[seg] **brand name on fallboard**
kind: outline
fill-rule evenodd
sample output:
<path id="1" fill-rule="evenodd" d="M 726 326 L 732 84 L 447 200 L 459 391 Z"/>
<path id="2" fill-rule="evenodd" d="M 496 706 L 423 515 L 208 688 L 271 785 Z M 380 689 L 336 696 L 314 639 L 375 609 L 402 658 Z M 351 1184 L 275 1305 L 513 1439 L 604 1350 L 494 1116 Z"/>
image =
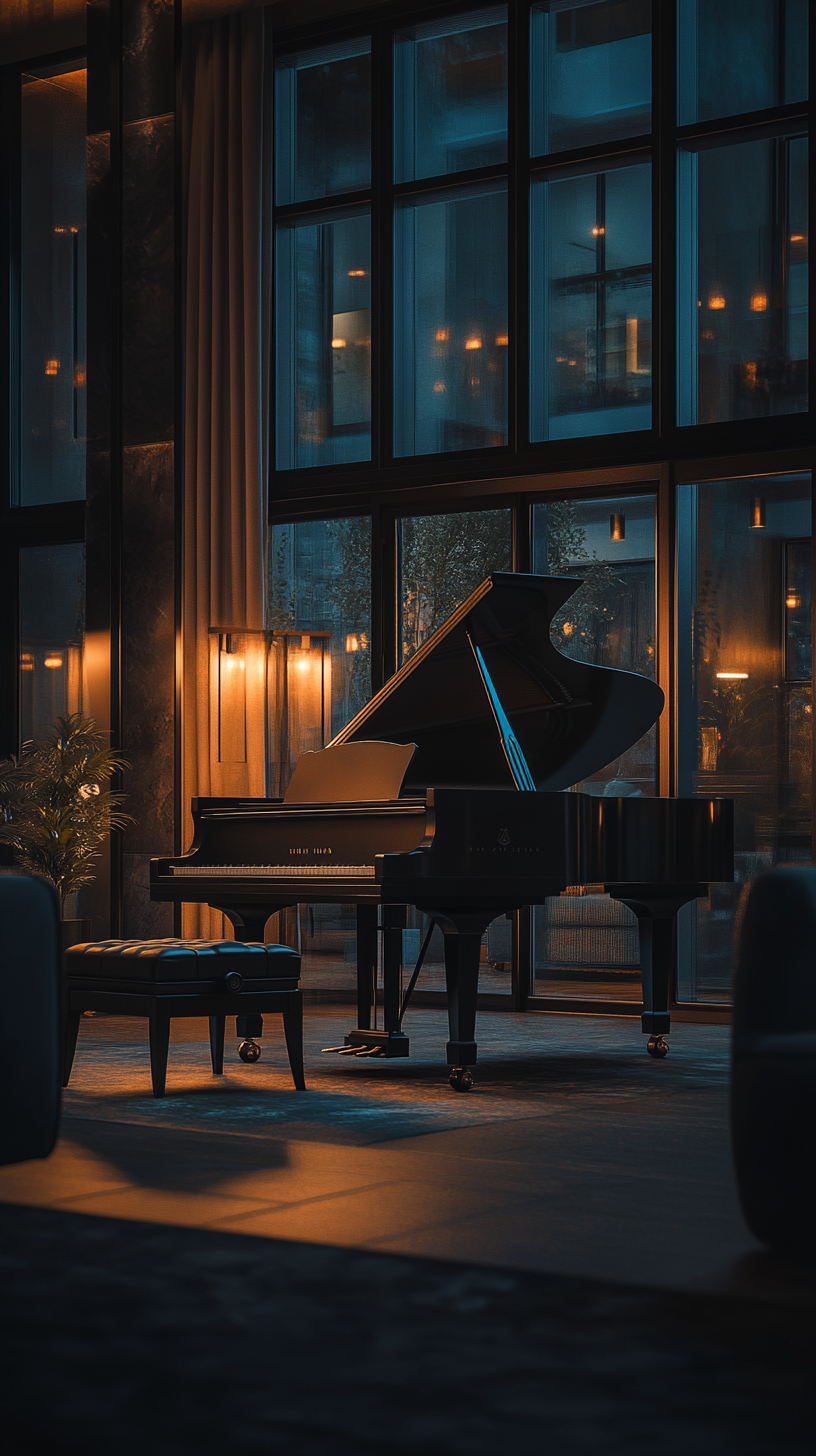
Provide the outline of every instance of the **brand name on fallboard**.
<path id="1" fill-rule="evenodd" d="M 333 851 L 330 847 L 290 847 L 289 854 L 293 856 L 326 855 L 331 855 Z"/>

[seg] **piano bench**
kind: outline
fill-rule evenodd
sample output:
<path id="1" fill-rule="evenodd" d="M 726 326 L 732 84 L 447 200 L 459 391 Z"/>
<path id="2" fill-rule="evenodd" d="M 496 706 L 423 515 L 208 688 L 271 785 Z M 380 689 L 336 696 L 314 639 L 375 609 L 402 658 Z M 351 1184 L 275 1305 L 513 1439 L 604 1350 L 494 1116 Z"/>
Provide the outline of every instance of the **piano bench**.
<path id="1" fill-rule="evenodd" d="M 65 1031 L 63 1086 L 68 1086 L 76 1048 L 81 1015 L 85 1010 L 148 1018 L 152 1085 L 155 1098 L 165 1096 L 170 1023 L 173 1016 L 208 1016 L 212 1074 L 222 1076 L 226 1017 L 235 1015 L 241 1060 L 256 1062 L 262 1053 L 255 1039 L 263 1034 L 263 1014 L 275 1012 L 282 1015 L 285 1040 L 295 1088 L 305 1090 L 303 1062 L 302 993 L 299 987 L 300 955 L 289 947 L 225 941 L 164 939 L 148 941 L 111 940 L 74 946 L 65 953 Z"/>

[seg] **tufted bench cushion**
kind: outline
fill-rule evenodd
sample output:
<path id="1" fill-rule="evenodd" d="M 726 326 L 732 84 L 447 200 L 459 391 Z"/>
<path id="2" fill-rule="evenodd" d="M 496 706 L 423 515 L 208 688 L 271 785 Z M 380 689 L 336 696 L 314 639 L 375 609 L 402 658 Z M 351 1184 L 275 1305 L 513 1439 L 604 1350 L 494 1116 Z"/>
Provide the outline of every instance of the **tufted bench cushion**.
<path id="1" fill-rule="evenodd" d="M 298 979 L 300 958 L 297 952 L 286 946 L 276 944 L 244 943 L 228 940 L 183 940 L 170 938 L 143 941 L 111 940 L 77 945 L 66 952 L 66 969 L 71 978 L 132 982 L 175 983 L 189 982 L 218 984 L 230 973 L 236 972 L 245 980 L 261 980 Z"/>

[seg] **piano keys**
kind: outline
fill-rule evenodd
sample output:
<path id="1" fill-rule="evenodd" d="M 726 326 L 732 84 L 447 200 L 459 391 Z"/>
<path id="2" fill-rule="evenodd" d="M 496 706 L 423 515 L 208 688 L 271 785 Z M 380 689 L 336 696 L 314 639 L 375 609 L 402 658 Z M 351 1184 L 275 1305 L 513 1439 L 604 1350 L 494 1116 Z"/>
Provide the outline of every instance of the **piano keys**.
<path id="1" fill-rule="evenodd" d="M 639 924 L 644 995 L 642 1025 L 652 1055 L 668 1051 L 674 925 L 679 908 L 733 874 L 733 805 L 714 799 L 599 798 L 565 790 L 622 754 L 654 724 L 664 704 L 661 689 L 643 676 L 566 659 L 552 644 L 549 622 L 579 584 L 579 580 L 498 572 L 488 578 L 323 751 L 302 755 L 283 800 L 194 799 L 195 840 L 186 857 L 151 861 L 152 898 L 207 903 L 227 914 L 238 938 L 260 940 L 270 913 L 297 903 L 350 902 L 358 906 L 358 1026 L 346 1038 L 345 1050 L 362 1055 L 406 1056 L 410 1045 L 402 1030 L 401 929 L 408 904 L 424 912 L 443 931 L 450 1035 L 446 1051 L 452 1087 L 468 1090 L 477 1056 L 475 1025 L 481 936 L 491 920 L 584 883 L 600 883 L 635 912 Z M 372 1027 L 378 916 L 383 934 L 383 1029 Z"/>

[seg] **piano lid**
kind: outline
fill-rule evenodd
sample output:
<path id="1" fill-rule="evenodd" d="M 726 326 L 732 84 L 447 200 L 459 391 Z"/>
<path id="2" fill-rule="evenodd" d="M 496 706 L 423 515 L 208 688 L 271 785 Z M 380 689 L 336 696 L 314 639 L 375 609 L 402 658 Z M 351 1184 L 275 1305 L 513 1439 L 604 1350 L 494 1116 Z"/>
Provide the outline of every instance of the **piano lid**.
<path id="1" fill-rule="evenodd" d="M 597 666 L 565 657 L 553 644 L 549 627 L 555 614 L 582 583 L 581 579 L 497 572 L 486 579 L 332 741 L 332 745 L 374 739 L 418 745 L 402 790 L 409 795 L 423 792 L 429 786 L 564 789 L 598 771 L 628 749 L 658 720 L 665 699 L 658 685 L 638 674 Z"/>

